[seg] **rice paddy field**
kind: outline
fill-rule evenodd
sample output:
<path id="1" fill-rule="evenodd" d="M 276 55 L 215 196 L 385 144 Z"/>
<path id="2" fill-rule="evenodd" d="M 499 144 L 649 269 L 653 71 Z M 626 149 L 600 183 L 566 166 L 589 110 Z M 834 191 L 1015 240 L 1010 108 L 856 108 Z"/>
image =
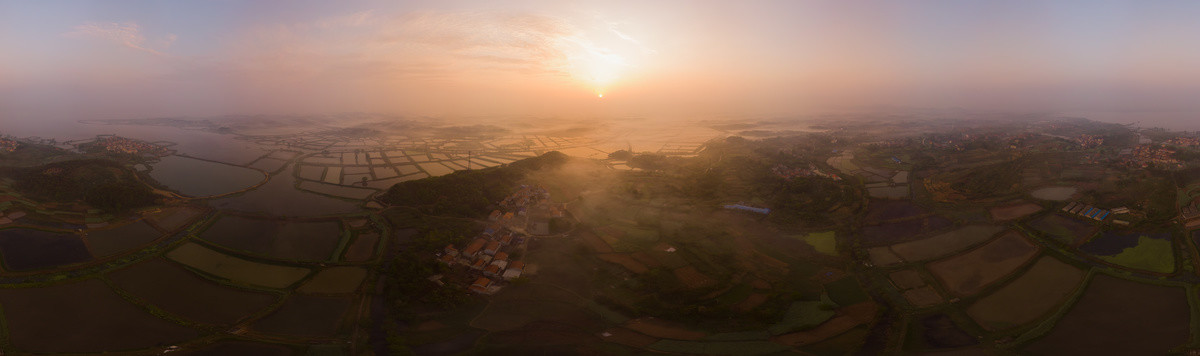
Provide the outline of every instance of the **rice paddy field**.
<path id="1" fill-rule="evenodd" d="M 1038 247 L 1019 233 L 1014 231 L 1009 231 L 981 246 L 970 251 L 927 264 L 927 268 L 942 281 L 944 286 L 953 294 L 960 296 L 974 295 L 991 284 L 1006 276 L 1033 258 L 1039 251 Z"/>
<path id="2" fill-rule="evenodd" d="M 1078 191 L 1077 187 L 1063 186 L 1053 186 L 1051 187 L 1046 187 L 1037 189 L 1030 192 L 1030 196 L 1036 199 L 1054 201 L 1066 201 Z"/>
<path id="3" fill-rule="evenodd" d="M 188 340 L 199 336 L 198 330 L 180 325 L 157 317 L 138 306 L 125 300 L 99 280 L 92 279 L 84 281 L 60 284 L 38 288 L 0 289 L 0 303 L 3 307 L 5 325 L 8 331 L 8 341 L 16 348 L 30 352 L 73 352 L 77 353 L 104 351 L 116 352 L 160 346 Z"/>
<path id="4" fill-rule="evenodd" d="M 373 189 L 360 188 L 336 185 L 332 184 L 324 184 L 308 181 L 302 181 L 298 187 L 299 189 L 320 194 L 349 199 L 358 200 L 364 199 L 378 192 Z"/>
<path id="5" fill-rule="evenodd" d="M 216 356 L 223 356 L 227 355 L 236 356 L 285 356 L 298 354 L 294 348 L 283 345 L 260 342 L 254 342 L 234 339 L 236 340 L 226 340 L 215 342 L 210 345 L 199 347 L 189 352 L 190 355 Z"/>
<path id="6" fill-rule="evenodd" d="M 18 228 L 0 230 L 0 256 L 3 260 L 4 269 L 11 271 L 33 271 L 86 262 L 92 260 L 92 256 L 84 242 L 79 235 L 68 233 L 59 233 L 29 229 Z"/>
<path id="7" fill-rule="evenodd" d="M 940 216 L 932 216 L 924 218 L 885 223 L 877 225 L 863 226 L 860 238 L 864 245 L 871 246 L 878 246 L 887 245 L 914 240 L 923 235 L 950 228 L 954 225 L 952 221 Z"/>
<path id="8" fill-rule="evenodd" d="M 903 199 L 908 198 L 910 194 L 909 188 L 906 184 L 901 186 L 883 187 L 877 187 L 869 188 L 868 191 L 869 195 L 873 198 L 888 199 Z"/>
<path id="9" fill-rule="evenodd" d="M 1038 212 L 1042 210 L 1042 207 L 1036 204 L 1030 203 L 1021 203 L 1011 205 L 998 207 L 990 209 L 990 213 L 994 221 L 1001 222 L 1019 219 Z"/>
<path id="10" fill-rule="evenodd" d="M 1061 243 L 1071 246 L 1078 246 L 1098 231 L 1098 228 L 1091 224 L 1082 221 L 1053 214 L 1054 215 L 1048 215 L 1029 224 L 1029 226 L 1041 233 Z"/>
<path id="11" fill-rule="evenodd" d="M 279 298 L 276 294 L 228 286 L 204 278 L 175 263 L 162 259 L 153 259 L 113 272 L 108 275 L 114 286 L 168 313 L 199 323 L 221 325 L 231 325 L 260 311 L 264 310 Z"/>
<path id="12" fill-rule="evenodd" d="M 887 246 L 875 247 L 868 249 L 869 258 L 875 265 L 884 266 L 894 265 L 903 263 L 904 261 L 898 256 Z"/>
<path id="13" fill-rule="evenodd" d="M 329 297 L 294 294 L 273 312 L 254 323 L 251 328 L 257 331 L 273 334 L 311 337 L 332 336 L 347 330 L 354 320 L 348 315 L 356 303 L 349 297 Z"/>
<path id="14" fill-rule="evenodd" d="M 343 237 L 341 229 L 337 222 L 288 222 L 273 220 L 264 220 L 244 218 L 235 216 L 222 216 L 200 236 L 206 240 L 225 247 L 271 258 L 286 260 L 321 261 L 329 260 Z"/>
<path id="15" fill-rule="evenodd" d="M 1034 322 L 1045 317 L 1064 304 L 1071 295 L 1083 282 L 1085 275 L 1084 271 L 1045 255 L 1023 274 L 993 293 L 982 298 L 967 308 L 968 314 L 983 327 L 990 330 L 1002 330 Z"/>
<path id="16" fill-rule="evenodd" d="M 973 225 L 963 227 L 927 238 L 919 240 L 892 245 L 890 249 L 906 261 L 921 261 L 933 259 L 948 255 L 986 241 L 996 234 L 1003 230 L 1003 227 L 988 225 Z"/>
<path id="17" fill-rule="evenodd" d="M 116 227 L 107 227 L 103 229 L 94 229 L 88 230 L 85 239 L 90 252 L 93 256 L 106 257 L 136 250 L 157 239 L 163 235 L 160 231 L 149 225 L 144 221 L 140 220 Z"/>
<path id="18" fill-rule="evenodd" d="M 285 288 L 294 284 L 309 275 L 311 271 L 305 268 L 282 266 L 253 262 L 221 253 L 194 243 L 187 243 L 167 253 L 167 257 L 178 262 L 202 272 L 240 284 L 250 286 L 259 286 L 269 288 Z"/>
<path id="19" fill-rule="evenodd" d="M 161 229 L 169 232 L 179 230 L 200 217 L 203 211 L 199 209 L 190 207 L 168 207 L 147 215 L 146 220 Z"/>
<path id="20" fill-rule="evenodd" d="M 319 271 L 309 280 L 297 289 L 301 293 L 320 294 L 351 294 L 355 293 L 363 282 L 367 275 L 367 270 L 360 267 L 331 267 Z"/>
<path id="21" fill-rule="evenodd" d="M 910 218 L 924 215 L 930 213 L 925 209 L 905 200 L 871 200 L 868 205 L 868 210 L 865 215 L 864 220 L 869 223 L 873 223 Z"/>
<path id="22" fill-rule="evenodd" d="M 1166 354 L 1173 349 L 1188 342 L 1190 335 L 1190 312 L 1185 288 L 1153 285 L 1135 282 L 1103 274 L 1099 274 L 1092 278 L 1083 294 L 1062 319 L 1058 320 L 1048 334 L 1029 345 L 1028 351 L 1045 355 L 1086 353 L 1091 354 L 1138 355 Z"/>
<path id="23" fill-rule="evenodd" d="M 327 196 L 295 188 L 297 178 L 290 174 L 280 174 L 272 177 L 268 183 L 252 191 L 233 196 L 211 201 L 212 205 L 221 210 L 280 216 L 316 216 L 351 213 L 359 210 L 356 203 L 339 198 Z"/>
<path id="24" fill-rule="evenodd" d="M 361 262 L 369 260 L 374 257 L 375 251 L 380 239 L 380 235 L 376 233 L 359 233 L 350 244 L 345 253 L 343 259 L 346 261 L 357 262 Z"/>
<path id="25" fill-rule="evenodd" d="M 1098 235 L 1078 248 L 1082 251 L 1094 255 L 1105 261 L 1134 269 L 1163 273 L 1172 273 L 1175 269 L 1175 256 L 1170 234 L 1162 233 L 1152 234 L 1109 231 Z"/>
<path id="26" fill-rule="evenodd" d="M 837 254 L 837 244 L 835 232 L 831 231 L 824 231 L 826 232 L 810 233 L 805 235 L 801 238 L 804 242 L 813 247 L 816 251 L 827 255 L 836 256 Z"/>

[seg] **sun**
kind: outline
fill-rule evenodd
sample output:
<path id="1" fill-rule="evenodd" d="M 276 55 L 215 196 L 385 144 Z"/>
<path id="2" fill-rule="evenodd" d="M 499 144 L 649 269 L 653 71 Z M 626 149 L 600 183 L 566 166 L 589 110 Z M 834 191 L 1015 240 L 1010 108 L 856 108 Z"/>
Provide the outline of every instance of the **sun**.
<path id="1" fill-rule="evenodd" d="M 627 31 L 619 30 L 616 23 L 604 23 L 596 26 L 583 28 L 572 35 L 566 35 L 558 38 L 558 44 L 565 62 L 558 62 L 563 73 L 580 88 L 590 89 L 598 98 L 604 98 L 605 93 L 616 87 L 626 85 L 636 78 L 650 56 L 656 53 Z"/>
<path id="2" fill-rule="evenodd" d="M 606 49 L 584 44 L 580 44 L 570 56 L 570 75 L 581 83 L 592 88 L 600 99 L 603 95 L 602 91 L 615 84 L 620 80 L 623 73 L 629 66 L 625 57 Z"/>

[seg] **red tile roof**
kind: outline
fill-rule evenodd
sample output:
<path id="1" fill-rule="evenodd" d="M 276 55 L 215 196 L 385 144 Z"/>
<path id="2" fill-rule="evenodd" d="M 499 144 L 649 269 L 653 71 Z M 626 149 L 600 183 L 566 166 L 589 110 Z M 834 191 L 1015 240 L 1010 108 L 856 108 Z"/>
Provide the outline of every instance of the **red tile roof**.
<path id="1" fill-rule="evenodd" d="M 486 244 L 486 240 L 481 238 L 477 238 L 461 252 L 466 255 L 472 255 L 476 253 Z"/>

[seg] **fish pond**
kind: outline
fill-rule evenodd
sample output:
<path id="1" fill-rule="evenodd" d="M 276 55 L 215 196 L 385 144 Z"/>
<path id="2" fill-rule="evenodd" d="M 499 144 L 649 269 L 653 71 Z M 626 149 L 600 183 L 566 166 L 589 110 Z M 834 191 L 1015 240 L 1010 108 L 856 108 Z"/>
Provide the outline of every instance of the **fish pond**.
<path id="1" fill-rule="evenodd" d="M 153 165 L 150 176 L 164 186 L 185 195 L 196 197 L 216 196 L 235 192 L 252 187 L 264 182 L 268 176 L 259 171 L 243 167 L 186 157 L 171 155 L 163 158 Z"/>

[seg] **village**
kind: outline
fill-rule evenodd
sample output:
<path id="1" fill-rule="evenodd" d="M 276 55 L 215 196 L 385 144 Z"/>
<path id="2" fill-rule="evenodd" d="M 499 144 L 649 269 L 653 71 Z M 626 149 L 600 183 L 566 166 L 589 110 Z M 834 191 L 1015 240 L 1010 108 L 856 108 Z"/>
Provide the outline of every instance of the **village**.
<path id="1" fill-rule="evenodd" d="M 519 189 L 498 203 L 499 209 L 493 210 L 487 220 L 488 226 L 464 248 L 460 249 L 452 244 L 446 246 L 439 256 L 439 261 L 452 267 L 452 273 L 468 277 L 447 280 L 473 280 L 467 289 L 476 293 L 489 295 L 498 292 L 504 285 L 521 277 L 529 267 L 517 257 L 523 254 L 532 235 L 547 235 L 549 231 L 546 212 L 552 217 L 562 217 L 565 211 L 549 200 L 550 194 L 542 186 L 522 185 Z M 444 279 L 443 275 L 435 275 L 429 279 L 441 284 Z"/>
<path id="2" fill-rule="evenodd" d="M 0 152 L 6 152 L 6 153 L 15 151 L 19 146 L 20 144 L 16 141 L 12 139 L 0 137 Z"/>
<path id="3" fill-rule="evenodd" d="M 165 146 L 140 140 L 127 138 L 114 135 L 100 135 L 94 141 L 80 144 L 79 148 L 84 151 L 98 150 L 110 153 L 119 153 L 135 155 L 139 155 L 162 156 L 171 153 Z"/>

